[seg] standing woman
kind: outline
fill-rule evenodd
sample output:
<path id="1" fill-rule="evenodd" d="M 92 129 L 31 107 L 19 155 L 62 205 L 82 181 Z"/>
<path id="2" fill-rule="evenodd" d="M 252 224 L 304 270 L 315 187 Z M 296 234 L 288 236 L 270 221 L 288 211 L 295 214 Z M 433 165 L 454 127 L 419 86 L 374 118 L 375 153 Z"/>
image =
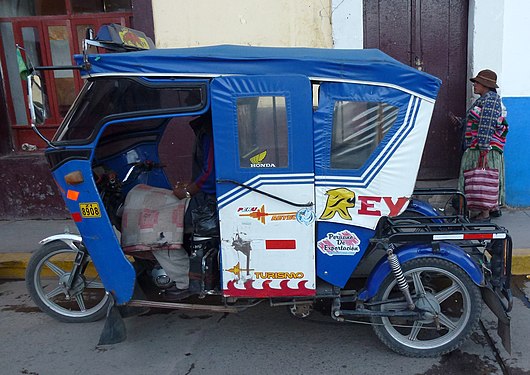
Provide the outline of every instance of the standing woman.
<path id="1" fill-rule="evenodd" d="M 492 210 L 492 216 L 500 216 L 500 206 L 504 205 L 505 199 L 504 165 L 503 152 L 508 128 L 503 115 L 503 107 L 501 98 L 497 93 L 497 76 L 495 72 L 486 69 L 479 72 L 476 77 L 469 79 L 473 84 L 473 91 L 480 96 L 471 106 L 466 113 L 465 125 L 465 150 L 462 158 L 459 176 L 458 187 L 459 191 L 465 191 L 463 172 L 477 167 L 479 156 L 486 156 L 489 167 L 499 171 L 499 196 L 496 208 Z M 490 218 L 490 210 L 483 210 L 471 220 L 478 222 L 488 222 Z M 452 115 L 453 120 L 458 120 Z"/>

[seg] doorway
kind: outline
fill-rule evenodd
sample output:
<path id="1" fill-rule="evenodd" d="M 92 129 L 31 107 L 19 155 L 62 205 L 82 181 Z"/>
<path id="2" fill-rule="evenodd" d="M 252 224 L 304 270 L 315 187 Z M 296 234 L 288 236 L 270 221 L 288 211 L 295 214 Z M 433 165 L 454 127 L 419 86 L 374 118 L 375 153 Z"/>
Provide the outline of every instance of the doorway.
<path id="1" fill-rule="evenodd" d="M 436 0 L 402 0 L 396 1 L 374 0 L 364 0 L 364 48 L 377 48 L 404 63 L 442 79 L 442 84 L 435 107 L 418 177 L 423 180 L 457 178 L 462 151 L 461 144 L 461 130 L 454 127 L 447 117 L 449 111 L 461 116 L 465 113 L 467 83 L 466 78 L 467 68 L 468 0 L 452 0 L 443 2 Z"/>

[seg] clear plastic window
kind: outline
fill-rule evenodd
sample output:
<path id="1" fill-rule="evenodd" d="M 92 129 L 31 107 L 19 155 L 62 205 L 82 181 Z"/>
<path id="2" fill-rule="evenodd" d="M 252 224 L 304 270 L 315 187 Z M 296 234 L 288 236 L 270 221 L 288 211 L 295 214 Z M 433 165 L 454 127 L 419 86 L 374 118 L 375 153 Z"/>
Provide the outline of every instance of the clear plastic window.
<path id="1" fill-rule="evenodd" d="M 206 87 L 199 83 L 180 84 L 176 82 L 149 82 L 141 79 L 123 78 L 103 78 L 90 81 L 86 84 L 55 136 L 54 141 L 88 140 L 97 132 L 102 124 L 111 117 L 122 117 L 136 115 L 145 115 L 157 113 L 180 113 L 200 110 L 206 103 Z"/>
<path id="2" fill-rule="evenodd" d="M 288 138 L 287 125 L 286 102 L 285 97 L 275 96 L 263 96 L 259 97 L 238 98 L 237 103 L 239 146 L 240 168 L 280 168 L 288 166 Z"/>
<path id="3" fill-rule="evenodd" d="M 337 101 L 334 108 L 333 123 L 333 129 L 331 151 L 331 168 L 338 169 L 359 169 L 368 159 L 372 153 L 381 142 L 398 117 L 399 108 L 385 103 L 369 102 Z"/>

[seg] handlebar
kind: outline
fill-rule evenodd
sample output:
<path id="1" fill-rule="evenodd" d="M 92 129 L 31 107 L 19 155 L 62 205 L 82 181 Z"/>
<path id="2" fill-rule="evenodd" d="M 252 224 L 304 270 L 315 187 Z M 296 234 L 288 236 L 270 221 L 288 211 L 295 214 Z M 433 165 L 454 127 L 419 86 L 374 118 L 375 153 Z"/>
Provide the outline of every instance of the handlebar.
<path id="1" fill-rule="evenodd" d="M 156 169 L 165 167 L 165 165 L 148 160 L 138 162 L 129 164 L 131 166 L 121 183 L 126 184 L 134 180 L 143 172 L 147 172 Z"/>

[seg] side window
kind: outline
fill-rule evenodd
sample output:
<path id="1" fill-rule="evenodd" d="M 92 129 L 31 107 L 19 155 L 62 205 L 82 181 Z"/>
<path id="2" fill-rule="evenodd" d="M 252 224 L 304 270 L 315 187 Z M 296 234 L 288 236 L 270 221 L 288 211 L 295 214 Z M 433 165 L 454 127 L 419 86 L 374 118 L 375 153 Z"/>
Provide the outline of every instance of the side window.
<path id="1" fill-rule="evenodd" d="M 127 78 L 118 78 L 112 77 L 93 79 L 86 84 L 55 136 L 54 141 L 84 140 L 93 137 L 102 121 L 106 116 L 119 116 L 123 117 L 127 114 L 142 114 L 147 115 L 163 113 L 180 113 L 201 110 L 206 104 L 206 87 L 202 82 L 192 83 L 180 83 L 176 80 L 167 79 Z"/>
<path id="2" fill-rule="evenodd" d="M 286 102 L 285 97 L 279 96 L 262 96 L 258 97 L 246 97 L 237 99 L 237 107 L 239 143 L 239 162 L 241 168 L 280 168 L 288 166 L 288 140 L 287 123 Z"/>
<path id="3" fill-rule="evenodd" d="M 371 102 L 345 101 L 336 101 L 334 107 L 332 137 L 331 152 L 331 168 L 336 169 L 359 169 L 368 159 L 372 153 L 382 140 L 397 118 L 399 110 L 397 107 L 385 103 Z"/>

